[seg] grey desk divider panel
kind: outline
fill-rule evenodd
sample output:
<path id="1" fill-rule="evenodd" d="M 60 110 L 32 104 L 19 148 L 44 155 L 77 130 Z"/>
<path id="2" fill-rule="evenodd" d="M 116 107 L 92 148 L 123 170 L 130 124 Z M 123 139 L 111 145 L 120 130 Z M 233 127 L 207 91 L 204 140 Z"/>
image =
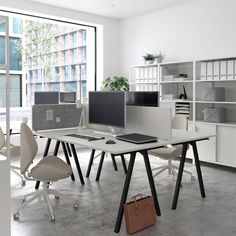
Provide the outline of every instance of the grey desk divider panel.
<path id="1" fill-rule="evenodd" d="M 131 132 L 136 132 L 147 135 L 156 136 L 159 138 L 157 139 L 167 140 L 171 139 L 172 135 L 171 120 L 171 108 L 152 107 L 138 106 L 126 106 L 126 133 Z"/>
<path id="2" fill-rule="evenodd" d="M 58 129 L 62 128 L 66 128 L 77 127 L 79 124 L 81 112 L 81 109 L 77 109 L 76 105 L 74 104 L 55 104 L 51 105 L 36 105 L 32 106 L 32 129 L 37 131 L 38 130 Z"/>

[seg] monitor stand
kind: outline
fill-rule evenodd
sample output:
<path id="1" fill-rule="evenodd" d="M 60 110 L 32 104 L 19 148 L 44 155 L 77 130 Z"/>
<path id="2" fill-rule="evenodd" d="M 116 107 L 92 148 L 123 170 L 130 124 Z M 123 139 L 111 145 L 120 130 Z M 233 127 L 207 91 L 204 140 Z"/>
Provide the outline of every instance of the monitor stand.
<path id="1" fill-rule="evenodd" d="M 94 131 L 94 133 L 107 135 L 115 137 L 118 135 L 120 135 L 124 133 L 117 132 L 114 127 L 110 126 L 108 126 L 108 128 L 110 131 L 111 132 L 107 131 L 109 132 L 103 131 Z"/>

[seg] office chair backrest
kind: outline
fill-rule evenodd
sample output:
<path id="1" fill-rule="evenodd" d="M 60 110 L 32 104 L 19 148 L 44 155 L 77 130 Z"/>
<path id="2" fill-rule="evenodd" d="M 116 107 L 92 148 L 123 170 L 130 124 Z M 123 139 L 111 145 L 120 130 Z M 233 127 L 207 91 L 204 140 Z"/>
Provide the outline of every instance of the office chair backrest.
<path id="1" fill-rule="evenodd" d="M 173 129 L 177 129 L 188 130 L 188 120 L 186 116 L 184 115 L 177 114 L 177 116 L 176 114 L 172 120 L 172 127 Z"/>
<path id="2" fill-rule="evenodd" d="M 3 132 L 0 126 L 0 150 L 5 144 L 5 137 Z"/>
<path id="3" fill-rule="evenodd" d="M 33 134 L 29 127 L 24 123 L 22 123 L 20 129 L 20 170 L 23 175 L 25 173 L 32 162 L 36 155 L 38 150 L 38 146 Z"/>

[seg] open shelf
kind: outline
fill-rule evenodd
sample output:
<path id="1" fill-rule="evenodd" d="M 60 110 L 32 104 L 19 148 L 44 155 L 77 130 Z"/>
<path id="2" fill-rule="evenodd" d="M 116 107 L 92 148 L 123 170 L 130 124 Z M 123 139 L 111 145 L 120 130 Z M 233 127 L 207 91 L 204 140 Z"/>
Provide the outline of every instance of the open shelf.
<path id="1" fill-rule="evenodd" d="M 171 100 L 161 100 L 161 102 L 178 102 L 189 103 L 193 103 L 193 101 L 192 100 L 178 99 L 173 99 Z"/>
<path id="2" fill-rule="evenodd" d="M 198 103 L 213 104 L 236 104 L 236 100 L 235 102 L 229 101 L 202 101 L 198 100 L 194 102 Z"/>
<path id="3" fill-rule="evenodd" d="M 211 83 L 214 82 L 236 82 L 236 79 L 220 79 L 218 80 L 196 80 L 196 83 L 204 82 L 202 83 L 207 82 Z"/>
<path id="4" fill-rule="evenodd" d="M 164 84 L 177 83 L 191 83 L 194 81 L 192 80 L 174 80 L 170 81 L 161 81 L 160 84 Z"/>
<path id="5" fill-rule="evenodd" d="M 225 122 L 221 123 L 211 122 L 207 122 L 203 120 L 196 120 L 196 123 L 205 124 L 209 124 L 219 126 L 235 127 L 236 127 L 236 122 Z"/>

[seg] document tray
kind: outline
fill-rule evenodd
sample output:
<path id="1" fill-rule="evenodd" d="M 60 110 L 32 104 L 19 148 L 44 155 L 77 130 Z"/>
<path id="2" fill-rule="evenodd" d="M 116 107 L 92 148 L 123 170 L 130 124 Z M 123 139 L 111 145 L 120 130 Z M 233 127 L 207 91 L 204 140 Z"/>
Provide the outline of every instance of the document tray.
<path id="1" fill-rule="evenodd" d="M 128 134 L 116 136 L 116 138 L 120 140 L 129 142 L 137 144 L 142 144 L 146 143 L 157 142 L 157 137 L 145 135 L 137 133 L 131 133 L 129 134 Z"/>

